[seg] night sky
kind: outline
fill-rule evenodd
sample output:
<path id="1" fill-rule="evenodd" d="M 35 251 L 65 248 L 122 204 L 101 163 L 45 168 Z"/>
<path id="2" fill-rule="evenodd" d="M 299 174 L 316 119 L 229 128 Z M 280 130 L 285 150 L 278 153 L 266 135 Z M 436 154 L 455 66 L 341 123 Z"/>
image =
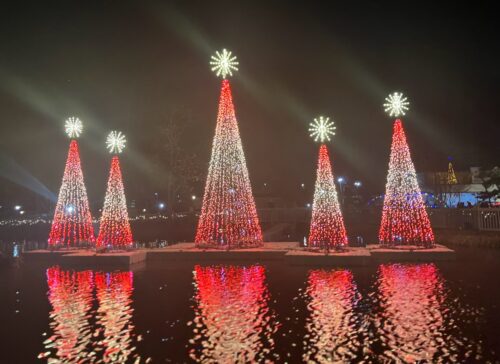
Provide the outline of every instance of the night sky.
<path id="1" fill-rule="evenodd" d="M 42 193 L 56 194 L 60 184 L 69 141 L 64 133 L 63 124 L 66 117 L 76 115 L 83 120 L 85 129 L 80 141 L 81 156 L 90 201 L 103 201 L 110 157 L 104 146 L 105 136 L 112 128 L 124 131 L 129 142 L 123 157 L 123 171 L 128 198 L 140 199 L 156 191 L 163 191 L 162 174 L 168 172 L 151 157 L 161 151 L 161 130 L 163 121 L 175 110 L 186 110 L 192 118 L 191 133 L 183 138 L 184 149 L 198 153 L 205 177 L 214 133 L 220 84 L 208 65 L 210 54 L 225 46 L 239 58 L 240 70 L 231 80 L 235 105 L 250 176 L 255 190 L 266 182 L 276 191 L 291 196 L 301 183 L 312 186 L 315 176 L 317 147 L 308 136 L 308 123 L 321 114 L 330 116 L 337 123 L 337 134 L 330 146 L 335 174 L 363 181 L 367 193 L 382 193 L 387 169 L 393 121 L 385 115 L 381 106 L 386 95 L 394 90 L 402 91 L 409 97 L 411 110 L 403 120 L 417 171 L 445 171 L 451 155 L 457 171 L 473 165 L 491 167 L 500 163 L 499 122 L 500 34 L 492 1 L 475 2 L 473 6 L 416 2 L 410 7 L 397 3 L 350 1 L 328 6 L 312 1 L 298 3 L 258 1 L 183 1 L 173 2 L 81 1 L 39 2 L 38 6 L 27 3 L 12 5 L 3 4 L 0 19 L 0 186 L 8 179 Z"/>

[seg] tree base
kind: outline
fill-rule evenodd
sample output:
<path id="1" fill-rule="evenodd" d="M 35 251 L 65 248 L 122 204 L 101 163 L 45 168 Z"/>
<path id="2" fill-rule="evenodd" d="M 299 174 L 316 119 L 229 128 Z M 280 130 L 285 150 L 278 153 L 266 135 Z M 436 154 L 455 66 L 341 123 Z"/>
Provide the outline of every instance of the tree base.
<path id="1" fill-rule="evenodd" d="M 245 249 L 258 248 L 264 246 L 264 243 L 261 241 L 242 241 L 229 244 L 225 244 L 223 245 L 218 242 L 214 241 L 212 242 L 196 242 L 195 244 L 196 248 L 201 249 L 207 249 L 228 250 Z"/>
<path id="2" fill-rule="evenodd" d="M 305 251 L 317 253 L 323 253 L 327 255 L 331 252 L 334 253 L 348 252 L 348 246 L 343 245 L 345 246 L 322 247 L 308 247 L 304 248 Z"/>
<path id="3" fill-rule="evenodd" d="M 435 243 L 431 242 L 425 243 L 407 243 L 409 244 L 391 242 L 391 243 L 380 242 L 380 247 L 387 249 L 402 250 L 413 250 L 430 249 L 436 247 Z"/>
<path id="4" fill-rule="evenodd" d="M 77 244 L 70 246 L 62 244 L 49 244 L 47 248 L 50 251 L 68 251 L 75 250 L 90 249 L 94 247 L 95 247 L 95 243 L 89 242 L 81 242 Z"/>

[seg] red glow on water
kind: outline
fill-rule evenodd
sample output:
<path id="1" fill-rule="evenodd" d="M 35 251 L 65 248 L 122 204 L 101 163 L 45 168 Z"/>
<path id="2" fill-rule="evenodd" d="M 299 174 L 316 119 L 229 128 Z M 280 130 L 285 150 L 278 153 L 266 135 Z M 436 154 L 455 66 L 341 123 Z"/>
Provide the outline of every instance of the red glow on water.
<path id="1" fill-rule="evenodd" d="M 380 316 L 376 318 L 381 336 L 387 338 L 384 341 L 387 348 L 385 352 L 390 360 L 409 362 L 424 361 L 433 362 L 438 349 L 442 350 L 447 339 L 442 328 L 444 322 L 442 308 L 444 297 L 442 282 L 435 264 L 402 265 L 398 264 L 381 265 L 379 272 L 379 288 L 381 309 Z"/>
<path id="2" fill-rule="evenodd" d="M 308 282 L 307 293 L 309 316 L 306 322 L 307 338 L 303 358 L 304 362 L 349 362 L 356 358 L 359 341 L 357 340 L 358 332 L 353 308 L 360 298 L 351 272 L 347 270 L 326 271 L 322 270 L 315 270 L 310 272 Z"/>
<path id="3" fill-rule="evenodd" d="M 268 306 L 268 293 L 265 281 L 265 269 L 261 266 L 256 265 L 251 267 L 221 266 L 209 267 L 195 266 L 194 277 L 197 290 L 194 326 L 195 337 L 191 342 L 195 346 L 191 351 L 191 357 L 196 361 L 225 363 L 234 362 L 253 362 L 261 360 L 265 348 L 272 347 L 270 322 L 271 318 Z"/>
<path id="4" fill-rule="evenodd" d="M 133 272 L 114 272 L 112 273 L 96 273 L 95 279 L 97 300 L 99 305 L 97 312 L 97 323 L 102 329 L 102 338 L 99 346 L 103 348 L 103 361 L 111 363 L 121 362 L 126 362 L 135 349 L 132 345 L 132 334 L 134 327 L 131 320 L 133 311 L 131 307 L 132 300 L 131 298 L 133 287 Z"/>
<path id="5" fill-rule="evenodd" d="M 47 269 L 47 281 L 49 289 L 48 298 L 52 306 L 52 310 L 50 316 L 52 320 L 50 324 L 54 334 L 45 341 L 46 346 L 55 349 L 54 355 L 58 358 L 66 362 L 78 362 L 82 359 L 86 349 L 91 339 L 91 333 L 88 329 L 89 312 L 92 308 L 93 274 L 91 271 L 74 272 L 72 271 L 64 271 L 57 267 Z"/>

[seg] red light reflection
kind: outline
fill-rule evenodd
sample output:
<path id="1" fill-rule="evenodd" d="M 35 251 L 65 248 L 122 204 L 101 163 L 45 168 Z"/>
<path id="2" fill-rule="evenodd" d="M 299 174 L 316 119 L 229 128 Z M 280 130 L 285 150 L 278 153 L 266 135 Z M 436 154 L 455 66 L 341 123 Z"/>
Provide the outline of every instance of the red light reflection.
<path id="1" fill-rule="evenodd" d="M 197 290 L 196 298 L 194 338 L 189 342 L 194 346 L 190 354 L 193 359 L 202 362 L 225 363 L 262 361 L 264 355 L 269 352 L 273 345 L 271 334 L 273 330 L 268 305 L 268 293 L 265 281 L 265 269 L 261 266 L 256 265 L 248 267 L 224 266 L 208 267 L 196 266 L 194 272 L 195 283 Z"/>
<path id="2" fill-rule="evenodd" d="M 379 275 L 380 313 L 375 319 L 375 323 L 379 330 L 379 335 L 385 349 L 384 356 L 390 360 L 408 362 L 427 361 L 432 362 L 435 353 L 441 348 L 445 342 L 443 330 L 443 315 L 441 307 L 444 299 L 443 284 L 435 264 L 402 265 L 398 264 L 389 264 L 380 266 Z"/>
<path id="3" fill-rule="evenodd" d="M 360 296 L 354 282 L 352 273 L 347 270 L 328 271 L 322 270 L 314 270 L 309 273 L 308 287 L 306 293 L 309 299 L 308 308 L 310 315 L 306 323 L 307 331 L 303 358 L 304 362 L 348 362 L 356 358 L 356 352 L 360 344 L 356 338 L 358 329 L 353 309 Z"/>

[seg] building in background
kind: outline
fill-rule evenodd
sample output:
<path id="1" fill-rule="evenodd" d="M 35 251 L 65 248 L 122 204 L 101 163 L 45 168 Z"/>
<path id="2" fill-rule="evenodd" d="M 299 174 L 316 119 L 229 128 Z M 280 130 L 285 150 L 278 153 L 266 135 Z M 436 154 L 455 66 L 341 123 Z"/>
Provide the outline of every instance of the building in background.
<path id="1" fill-rule="evenodd" d="M 485 182 L 484 175 L 492 171 L 485 171 L 478 167 L 470 167 L 468 171 L 454 171 L 452 163 L 450 161 L 447 171 L 435 172 L 423 172 L 416 175 L 422 188 L 422 192 L 427 194 L 427 203 L 435 207 L 455 207 L 475 205 L 482 202 L 481 195 L 487 191 L 492 191 L 495 187 L 491 186 L 486 189 L 484 185 Z M 495 202 L 493 198 L 492 202 Z"/>

